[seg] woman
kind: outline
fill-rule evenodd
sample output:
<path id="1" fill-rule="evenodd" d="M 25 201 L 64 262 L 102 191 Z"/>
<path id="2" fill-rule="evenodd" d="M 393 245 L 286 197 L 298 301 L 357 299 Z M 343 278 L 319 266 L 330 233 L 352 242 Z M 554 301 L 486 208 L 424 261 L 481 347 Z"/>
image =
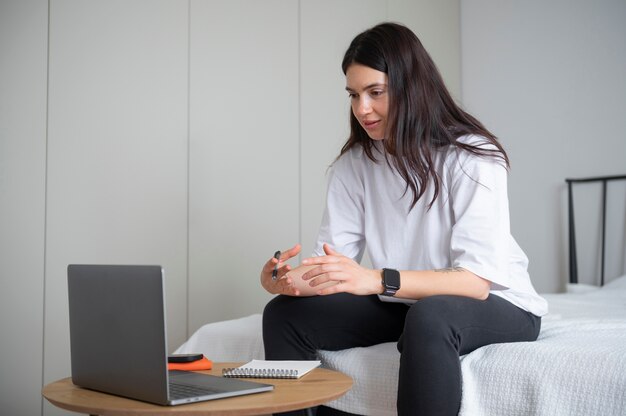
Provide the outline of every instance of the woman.
<path id="1" fill-rule="evenodd" d="M 264 265 L 260 279 L 265 290 L 277 295 L 264 310 L 263 331 L 266 359 L 315 359 L 317 349 L 336 350 L 395 341 L 401 354 L 397 406 L 398 415 L 457 415 L 461 401 L 461 374 L 459 356 L 492 343 L 534 341 L 539 333 L 541 316 L 547 313 L 547 302 L 536 294 L 528 277 L 526 256 L 510 234 L 507 183 L 508 157 L 499 142 L 479 121 L 456 106 L 435 65 L 413 32 L 401 25 L 385 23 L 359 34 L 347 49 L 342 65 L 352 109 L 350 118 L 351 132 L 331 170 L 326 206 L 314 256 L 303 260 L 302 278 L 319 296 L 299 297 L 298 275 L 285 262 L 300 252 L 299 244 L 283 253 L 279 260 L 271 259 Z M 373 265 L 373 270 L 358 264 L 366 246 Z M 278 279 L 272 280 L 273 267 L 278 266 Z"/>

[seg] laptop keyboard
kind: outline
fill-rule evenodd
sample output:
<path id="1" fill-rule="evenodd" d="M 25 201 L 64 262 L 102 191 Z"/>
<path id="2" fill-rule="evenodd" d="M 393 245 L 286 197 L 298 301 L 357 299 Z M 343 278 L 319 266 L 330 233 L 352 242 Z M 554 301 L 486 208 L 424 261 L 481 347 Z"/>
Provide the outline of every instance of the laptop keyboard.
<path id="1" fill-rule="evenodd" d="M 212 394 L 219 393 L 219 390 L 188 385 L 175 383 L 169 383 L 169 394 L 171 400 L 202 396 Z"/>

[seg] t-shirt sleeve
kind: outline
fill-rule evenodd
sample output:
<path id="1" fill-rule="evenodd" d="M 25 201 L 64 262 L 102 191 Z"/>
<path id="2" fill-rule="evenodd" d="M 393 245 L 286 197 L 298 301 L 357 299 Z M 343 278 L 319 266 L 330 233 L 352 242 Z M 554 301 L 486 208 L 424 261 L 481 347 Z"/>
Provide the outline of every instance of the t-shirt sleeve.
<path id="1" fill-rule="evenodd" d="M 350 154 L 346 154 L 331 167 L 329 175 L 326 204 L 313 255 L 324 255 L 323 244 L 327 243 L 335 250 L 348 257 L 360 262 L 365 246 L 365 241 L 363 231 L 363 183 L 346 159 Z"/>
<path id="2" fill-rule="evenodd" d="M 448 172 L 450 176 L 450 193 L 453 215 L 453 226 L 451 234 L 450 255 L 453 267 L 461 267 L 491 282 L 493 291 L 507 289 L 510 284 L 509 270 L 510 238 L 510 226 L 507 187 L 507 169 L 500 160 L 489 157 L 476 156 L 466 151 L 459 151 L 449 167 Z"/>

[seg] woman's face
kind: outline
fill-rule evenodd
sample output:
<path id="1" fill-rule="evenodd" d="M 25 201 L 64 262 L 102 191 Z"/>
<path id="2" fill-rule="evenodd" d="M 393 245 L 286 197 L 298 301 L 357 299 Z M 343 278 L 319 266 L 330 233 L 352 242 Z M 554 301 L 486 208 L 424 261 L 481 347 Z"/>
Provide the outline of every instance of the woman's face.
<path id="1" fill-rule="evenodd" d="M 388 105 L 388 90 L 387 85 L 388 79 L 387 74 L 363 65 L 357 64 L 351 64 L 346 71 L 346 90 L 348 91 L 351 101 L 352 112 L 372 140 L 381 140 L 385 138 L 387 121 Z"/>

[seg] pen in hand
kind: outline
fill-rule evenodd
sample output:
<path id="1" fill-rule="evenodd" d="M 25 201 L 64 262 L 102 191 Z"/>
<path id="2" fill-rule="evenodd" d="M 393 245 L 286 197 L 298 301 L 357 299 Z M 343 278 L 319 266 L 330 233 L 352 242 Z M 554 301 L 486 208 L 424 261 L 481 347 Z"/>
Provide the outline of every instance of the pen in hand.
<path id="1" fill-rule="evenodd" d="M 272 272 L 272 280 L 276 280 L 277 279 L 278 265 L 280 260 L 279 260 L 281 255 L 281 251 L 276 251 L 274 255 L 274 258 L 278 261 L 274 267 L 273 271 Z"/>

